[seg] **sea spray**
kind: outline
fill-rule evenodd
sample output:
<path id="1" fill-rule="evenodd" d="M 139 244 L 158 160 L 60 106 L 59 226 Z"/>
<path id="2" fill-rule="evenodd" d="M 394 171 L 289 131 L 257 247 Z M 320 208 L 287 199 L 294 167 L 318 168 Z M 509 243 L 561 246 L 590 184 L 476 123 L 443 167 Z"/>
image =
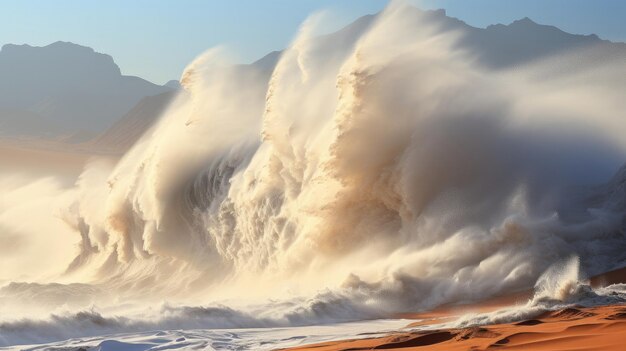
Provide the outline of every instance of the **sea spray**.
<path id="1" fill-rule="evenodd" d="M 519 303 L 513 306 L 509 306 L 493 312 L 485 313 L 471 313 L 463 315 L 453 322 L 435 326 L 431 328 L 443 327 L 448 328 L 462 328 L 471 326 L 517 322 L 537 317 L 549 311 L 555 311 L 578 306 L 589 307 L 602 305 L 626 303 L 626 286 L 619 284 L 594 289 L 589 285 L 589 281 L 581 277 L 578 257 L 573 256 L 568 259 L 556 263 L 549 267 L 540 277 L 535 285 L 533 297 L 525 303 Z"/>

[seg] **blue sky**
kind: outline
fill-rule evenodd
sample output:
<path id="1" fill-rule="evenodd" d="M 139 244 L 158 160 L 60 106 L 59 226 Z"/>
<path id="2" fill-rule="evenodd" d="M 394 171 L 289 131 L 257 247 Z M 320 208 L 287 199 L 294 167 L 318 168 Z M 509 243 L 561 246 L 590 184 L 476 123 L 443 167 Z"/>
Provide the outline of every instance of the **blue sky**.
<path id="1" fill-rule="evenodd" d="M 188 62 L 208 48 L 218 45 L 225 45 L 234 51 L 242 62 L 250 62 L 273 50 L 279 50 L 287 45 L 302 21 L 311 13 L 320 10 L 329 10 L 333 15 L 324 30 L 332 31 L 363 15 L 380 11 L 386 4 L 387 0 L 202 0 L 0 0 L 0 44 L 13 43 L 19 44 L 46 45 L 57 40 L 68 41 L 92 47 L 97 51 L 112 55 L 125 74 L 141 76 L 157 83 L 163 83 L 170 79 L 177 79 Z M 606 39 L 626 42 L 626 1 L 618 0 L 424 0 L 413 2 L 424 8 L 445 8 L 451 16 L 457 17 L 472 25 L 481 27 L 495 23 L 508 23 L 526 16 L 540 23 L 555 25 L 569 32 L 585 34 L 595 33 Z"/>

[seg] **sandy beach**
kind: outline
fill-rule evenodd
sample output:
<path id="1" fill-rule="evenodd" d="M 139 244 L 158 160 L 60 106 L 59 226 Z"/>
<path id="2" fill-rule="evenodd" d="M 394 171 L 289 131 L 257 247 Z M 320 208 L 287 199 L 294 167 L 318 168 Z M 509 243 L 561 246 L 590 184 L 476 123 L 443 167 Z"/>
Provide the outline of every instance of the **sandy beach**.
<path id="1" fill-rule="evenodd" d="M 624 350 L 626 337 L 626 305 L 611 305 L 585 308 L 578 306 L 544 313 L 536 318 L 511 323 L 477 326 L 466 328 L 417 331 L 420 326 L 451 321 L 468 312 L 490 312 L 531 297 L 533 292 L 527 291 L 487 300 L 477 304 L 458 306 L 446 306 L 427 312 L 401 315 L 402 318 L 415 319 L 416 322 L 409 324 L 406 332 L 393 333 L 385 336 L 366 339 L 335 341 L 287 349 L 293 351 L 335 351 L 380 350 L 444 350 L 448 351 L 459 350 L 557 350 Z M 593 277 L 589 282 L 595 287 L 626 282 L 626 267 Z"/>
<path id="2" fill-rule="evenodd" d="M 372 339 L 332 342 L 289 349 L 294 350 L 336 351 L 341 350 L 376 350 L 380 349 L 393 350 L 485 350 L 489 349 L 518 350 L 623 350 L 626 337 L 626 305 L 586 308 L 570 308 L 545 314 L 539 318 L 516 323 L 457 329 L 400 333 Z"/>

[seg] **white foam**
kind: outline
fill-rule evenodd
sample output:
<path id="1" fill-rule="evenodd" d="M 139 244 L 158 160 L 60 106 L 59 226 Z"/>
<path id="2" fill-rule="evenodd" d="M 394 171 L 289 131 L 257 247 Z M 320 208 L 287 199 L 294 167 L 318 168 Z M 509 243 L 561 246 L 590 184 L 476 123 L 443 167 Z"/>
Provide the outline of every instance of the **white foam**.
<path id="1" fill-rule="evenodd" d="M 383 335 L 387 332 L 403 328 L 410 321 L 404 320 L 378 320 L 370 321 L 301 327 L 246 329 L 192 330 L 174 330 L 128 334 L 119 334 L 88 338 L 72 339 L 61 342 L 47 344 L 18 346 L 23 350 L 43 350 L 69 348 L 75 349 L 84 348 L 88 350 L 111 351 L 168 350 L 172 349 L 185 350 L 254 350 L 263 351 L 342 339 L 354 339 L 365 338 Z"/>

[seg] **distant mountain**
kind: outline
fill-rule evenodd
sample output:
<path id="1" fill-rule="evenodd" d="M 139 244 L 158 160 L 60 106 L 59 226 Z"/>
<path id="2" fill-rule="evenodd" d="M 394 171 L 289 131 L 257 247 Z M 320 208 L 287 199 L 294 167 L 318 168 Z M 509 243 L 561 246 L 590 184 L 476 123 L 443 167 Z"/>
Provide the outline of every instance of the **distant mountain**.
<path id="1" fill-rule="evenodd" d="M 176 92 L 166 92 L 161 94 L 144 98 L 110 128 L 84 146 L 100 151 L 115 153 L 122 153 L 131 147 L 154 123 L 157 119 L 165 110 L 170 103 L 176 96 Z"/>
<path id="2" fill-rule="evenodd" d="M 486 28 L 479 28 L 471 26 L 456 18 L 447 16 L 446 10 L 422 10 L 416 7 L 409 9 L 415 13 L 415 20 L 425 25 L 433 25 L 441 31 L 457 31 L 460 35 L 456 46 L 476 56 L 478 64 L 491 68 L 504 68 L 527 63 L 550 56 L 581 48 L 591 48 L 602 51 L 614 58 L 616 54 L 623 58 L 626 53 L 626 43 L 615 43 L 600 39 L 596 34 L 584 35 L 572 34 L 565 32 L 554 26 L 539 24 L 526 17 L 506 25 L 502 24 L 491 25 Z M 352 38 L 357 37 L 366 31 L 376 20 L 377 15 L 368 15 L 362 17 L 335 33 L 320 37 L 321 41 L 349 42 Z M 271 58 L 279 57 L 281 52 L 274 52 L 256 62 L 267 65 Z"/>
<path id="3" fill-rule="evenodd" d="M 171 80 L 164 84 L 165 87 L 173 88 L 171 89 L 177 90 L 182 89 L 182 87 L 179 81 L 177 80 Z"/>
<path id="4" fill-rule="evenodd" d="M 537 24 L 528 18 L 515 21 L 508 25 L 499 24 L 481 28 L 473 27 L 458 19 L 447 16 L 445 10 L 424 11 L 417 8 L 411 8 L 415 13 L 415 20 L 427 24 L 435 25 L 443 31 L 456 31 L 461 34 L 457 46 L 477 58 L 477 63 L 492 69 L 501 69 L 522 64 L 579 48 L 592 48 L 600 59 L 605 59 L 609 56 L 626 57 L 626 45 L 602 40 L 595 35 L 579 35 L 567 33 L 553 26 Z M 122 152 L 148 128 L 152 125 L 162 110 L 173 97 L 168 94 L 164 94 L 145 99 L 120 121 L 98 138 L 95 144 L 99 147 Z M 359 18 L 345 27 L 333 33 L 318 37 L 316 45 L 342 45 L 348 47 L 374 23 L 378 15 L 368 15 Z M 281 56 L 282 51 L 274 51 L 249 65 L 241 65 L 240 68 L 253 67 L 269 77 Z M 165 85 L 172 87 L 180 87 L 177 81 Z M 338 50 L 328 50 L 333 53 Z"/>
<path id="5" fill-rule="evenodd" d="M 539 24 L 526 17 L 506 25 L 501 24 L 491 25 L 486 28 L 478 28 L 470 26 L 455 18 L 447 17 L 444 10 L 432 11 L 430 16 L 441 25 L 443 29 L 460 30 L 462 34 L 457 45 L 475 55 L 479 64 L 492 68 L 502 68 L 529 63 L 536 60 L 578 49 L 589 48 L 596 50 L 602 50 L 614 54 L 619 52 L 626 53 L 626 45 L 622 43 L 614 43 L 600 39 L 596 34 L 586 35 L 572 34 L 565 32 L 554 26 Z"/>
<path id="6" fill-rule="evenodd" d="M 162 87 L 136 77 L 123 76 L 110 56 L 97 53 L 89 48 L 69 43 L 58 42 L 44 47 L 5 45 L 0 52 L 0 135 L 15 133 L 34 135 L 63 133 L 63 141 L 76 142 L 85 140 L 95 132 L 98 136 L 83 145 L 96 149 L 119 153 L 130 147 L 159 117 L 181 87 L 179 81 L 170 81 Z M 476 58 L 477 63 L 491 69 L 505 69 L 576 49 L 587 48 L 594 53 L 593 57 L 585 57 L 601 64 L 602 60 L 624 58 L 626 73 L 626 44 L 602 40 L 595 35 L 579 35 L 567 33 L 553 26 L 538 24 L 528 18 L 515 21 L 508 25 L 498 24 L 482 28 L 473 27 L 458 19 L 447 16 L 444 10 L 424 11 L 413 7 L 416 21 L 437 26 L 443 31 L 457 31 L 460 35 L 457 46 Z M 378 15 L 366 15 L 336 32 L 318 37 L 315 45 L 342 45 L 348 47 L 374 23 Z M 281 55 L 282 51 L 274 51 L 249 65 L 240 65 L 241 69 L 253 68 L 269 77 Z M 572 62 L 568 62 L 568 69 L 575 69 Z"/>
<path id="7" fill-rule="evenodd" d="M 0 135 L 21 135 L 48 136 L 71 135 L 80 132 L 91 133 L 100 132 L 109 127 L 144 97 L 171 91 L 171 87 L 160 86 L 137 77 L 122 75 L 119 68 L 110 56 L 96 52 L 90 48 L 66 42 L 58 42 L 42 47 L 7 44 L 0 51 Z"/>

